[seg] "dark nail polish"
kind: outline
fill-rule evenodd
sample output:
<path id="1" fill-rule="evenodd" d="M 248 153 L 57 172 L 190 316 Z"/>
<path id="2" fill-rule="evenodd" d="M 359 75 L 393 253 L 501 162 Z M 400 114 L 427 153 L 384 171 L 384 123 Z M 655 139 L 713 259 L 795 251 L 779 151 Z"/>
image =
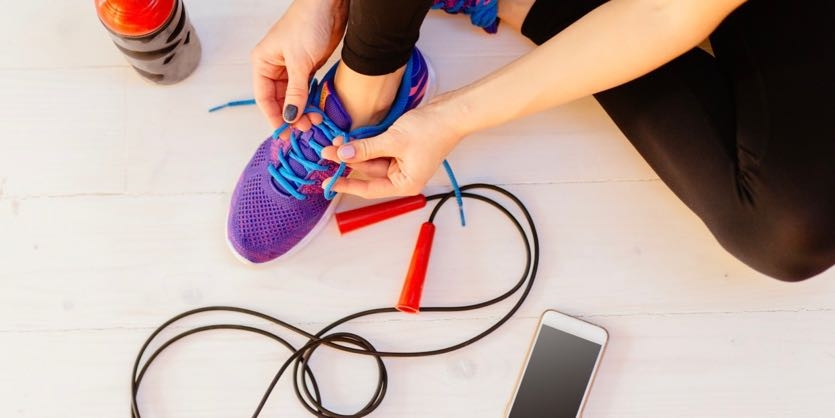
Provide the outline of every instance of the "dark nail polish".
<path id="1" fill-rule="evenodd" d="M 285 121 L 291 122 L 289 121 L 294 121 L 297 115 L 298 110 L 296 106 L 291 104 L 286 106 L 285 107 L 283 115 Z"/>

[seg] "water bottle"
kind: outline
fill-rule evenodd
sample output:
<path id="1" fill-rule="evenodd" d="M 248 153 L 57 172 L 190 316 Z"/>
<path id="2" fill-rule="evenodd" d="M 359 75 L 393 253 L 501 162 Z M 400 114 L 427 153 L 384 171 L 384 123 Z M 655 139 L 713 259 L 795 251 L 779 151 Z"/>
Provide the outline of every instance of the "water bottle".
<path id="1" fill-rule="evenodd" d="M 115 45 L 126 57 L 128 61 L 138 73 L 150 81 L 160 84 L 173 84 L 186 78 L 194 71 L 201 57 L 201 46 L 193 27 L 189 20 L 182 0 L 95 0 L 98 16 L 109 32 Z"/>

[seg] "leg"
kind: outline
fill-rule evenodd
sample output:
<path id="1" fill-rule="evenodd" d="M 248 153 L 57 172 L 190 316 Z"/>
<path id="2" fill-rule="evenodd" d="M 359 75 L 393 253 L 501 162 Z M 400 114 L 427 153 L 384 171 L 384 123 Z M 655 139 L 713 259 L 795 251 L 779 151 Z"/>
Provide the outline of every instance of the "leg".
<path id="1" fill-rule="evenodd" d="M 336 74 L 335 85 L 346 109 L 353 119 L 354 127 L 376 123 L 384 118 L 394 98 L 402 76 L 404 68 L 418 39 L 421 25 L 432 4 L 432 0 L 405 0 L 401 1 L 379 0 L 352 0 L 349 7 L 349 14 L 341 61 Z"/>
<path id="2" fill-rule="evenodd" d="M 720 68 L 731 81 L 736 110 L 736 133 L 739 177 L 738 184 L 749 195 L 754 216 L 749 227 L 753 235 L 746 240 L 766 241 L 758 255 L 769 260 L 758 260 L 762 264 L 770 264 L 787 279 L 801 279 L 818 273 L 835 264 L 835 129 L 831 122 L 835 99 L 835 34 L 828 25 L 835 14 L 835 4 L 828 2 L 794 4 L 771 0 L 762 0 L 746 4 L 728 18 L 711 37 Z M 756 244 L 737 237 L 735 245 L 752 247 Z"/>
<path id="3" fill-rule="evenodd" d="M 828 3 L 794 6 L 774 1 L 761 0 L 745 5 L 720 26 L 713 38 L 718 60 L 697 48 L 639 79 L 595 95 L 611 117 L 666 184 L 705 222 L 722 246 L 751 267 L 782 280 L 796 281 L 816 275 L 835 264 L 835 145 L 832 140 L 835 130 L 829 121 L 835 90 L 835 60 L 823 51 L 835 51 L 835 35 L 826 32 L 826 17 L 835 14 Z M 558 23 L 541 11 L 566 2 L 538 2 L 524 22 L 523 33 L 539 44 L 569 25 L 560 17 Z"/>

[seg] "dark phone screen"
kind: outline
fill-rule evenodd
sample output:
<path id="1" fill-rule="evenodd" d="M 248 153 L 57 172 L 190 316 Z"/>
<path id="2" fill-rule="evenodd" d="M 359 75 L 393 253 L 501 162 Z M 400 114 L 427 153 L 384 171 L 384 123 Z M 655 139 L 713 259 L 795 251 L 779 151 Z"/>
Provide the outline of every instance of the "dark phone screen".
<path id="1" fill-rule="evenodd" d="M 510 413 L 509 418 L 576 418 L 584 393 L 593 371 L 595 363 L 601 349 L 601 345 L 564 332 L 548 326 L 543 326 L 532 353 Z"/>

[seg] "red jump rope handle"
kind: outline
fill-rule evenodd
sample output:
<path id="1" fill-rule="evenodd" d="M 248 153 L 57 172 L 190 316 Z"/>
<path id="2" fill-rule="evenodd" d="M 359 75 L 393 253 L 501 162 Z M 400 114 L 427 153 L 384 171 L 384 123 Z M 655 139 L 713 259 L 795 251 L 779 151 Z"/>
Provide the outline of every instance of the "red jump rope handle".
<path id="1" fill-rule="evenodd" d="M 420 309 L 420 302 L 421 298 L 435 231 L 435 225 L 429 222 L 425 222 L 421 226 L 409 268 L 405 280 L 398 304 L 395 306 L 399 311 L 407 313 L 418 313 Z"/>
<path id="2" fill-rule="evenodd" d="M 338 228 L 341 234 L 344 234 L 357 229 L 412 211 L 425 207 L 426 203 L 426 198 L 423 194 L 414 196 L 393 200 L 365 207 L 338 213 L 335 216 Z"/>

